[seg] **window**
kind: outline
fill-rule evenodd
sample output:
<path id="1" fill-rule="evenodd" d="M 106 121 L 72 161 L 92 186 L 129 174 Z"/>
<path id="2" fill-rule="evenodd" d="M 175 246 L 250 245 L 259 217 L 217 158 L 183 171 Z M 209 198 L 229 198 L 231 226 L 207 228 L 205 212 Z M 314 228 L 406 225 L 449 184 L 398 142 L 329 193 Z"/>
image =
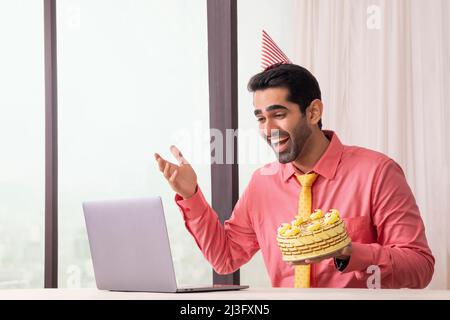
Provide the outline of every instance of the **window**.
<path id="1" fill-rule="evenodd" d="M 252 94 L 247 91 L 247 84 L 251 76 L 261 71 L 261 35 L 263 28 L 277 41 L 288 56 L 293 51 L 294 25 L 295 0 L 283 1 L 282 7 L 277 1 L 264 1 L 249 0 L 247 1 L 238 1 L 238 65 L 239 119 L 239 189 L 241 194 L 247 185 L 254 170 L 268 163 L 276 161 L 276 157 L 271 149 L 258 134 L 258 124 L 253 113 Z M 271 287 L 270 282 L 260 250 L 250 262 L 241 268 L 241 284 L 249 284 L 254 287 Z"/>
<path id="2" fill-rule="evenodd" d="M 152 153 L 157 152 L 173 161 L 169 151 L 170 144 L 177 144 L 197 172 L 200 186 L 210 200 L 210 176 L 209 137 L 198 133 L 209 134 L 207 30 L 206 2 L 202 0 L 190 1 L 177 0 L 165 1 L 163 7 L 159 1 L 65 1 L 57 3 L 58 38 L 59 156 L 59 287 L 87 287 L 95 285 L 81 202 L 87 200 L 93 200 L 161 195 L 163 200 L 178 282 L 185 284 L 211 283 L 212 270 L 186 229 L 180 213 L 174 202 L 174 194 L 158 169 Z"/>
<path id="3" fill-rule="evenodd" d="M 0 53 L 0 289 L 13 288 L 34 288 L 43 287 L 44 247 L 44 156 L 45 149 L 44 140 L 44 63 L 43 8 L 42 1 L 23 0 L 19 1 L 0 1 L 0 38 L 2 42 Z"/>

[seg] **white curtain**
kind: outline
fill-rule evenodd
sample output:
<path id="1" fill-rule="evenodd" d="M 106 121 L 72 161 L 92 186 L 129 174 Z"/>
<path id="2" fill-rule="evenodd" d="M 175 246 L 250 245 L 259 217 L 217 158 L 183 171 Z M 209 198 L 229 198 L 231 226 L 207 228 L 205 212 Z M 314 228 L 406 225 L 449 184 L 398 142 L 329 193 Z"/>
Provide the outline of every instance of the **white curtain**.
<path id="1" fill-rule="evenodd" d="M 324 104 L 324 127 L 335 130 L 344 143 L 368 147 L 385 153 L 394 159 L 402 166 L 418 203 L 425 224 L 428 241 L 436 260 L 434 277 L 428 288 L 439 289 L 450 289 L 450 201 L 450 143 L 445 128 L 450 121 L 449 101 L 450 97 L 450 0 L 298 0 L 295 7 L 296 18 L 295 53 L 292 60 L 312 71 L 317 77 L 322 89 Z"/>

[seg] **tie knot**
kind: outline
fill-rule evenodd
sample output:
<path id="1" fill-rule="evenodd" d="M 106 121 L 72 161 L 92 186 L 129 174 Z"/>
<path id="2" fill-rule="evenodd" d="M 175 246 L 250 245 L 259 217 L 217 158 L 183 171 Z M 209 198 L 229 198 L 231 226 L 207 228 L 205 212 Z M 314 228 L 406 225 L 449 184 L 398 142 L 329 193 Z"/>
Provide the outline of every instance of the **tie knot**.
<path id="1" fill-rule="evenodd" d="M 309 173 L 311 174 L 296 175 L 297 180 L 298 180 L 302 187 L 312 187 L 313 183 L 314 183 L 318 176 L 318 174 L 316 173 Z"/>

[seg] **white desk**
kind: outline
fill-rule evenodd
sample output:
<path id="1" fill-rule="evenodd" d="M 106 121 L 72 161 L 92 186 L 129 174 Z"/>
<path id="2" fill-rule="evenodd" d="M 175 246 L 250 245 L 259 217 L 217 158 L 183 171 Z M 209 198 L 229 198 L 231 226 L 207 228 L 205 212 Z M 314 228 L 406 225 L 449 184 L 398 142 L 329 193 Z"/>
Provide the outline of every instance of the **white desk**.
<path id="1" fill-rule="evenodd" d="M 63 300 L 124 300 L 128 299 L 135 300 L 246 300 L 301 300 L 319 299 L 331 300 L 329 299 L 348 300 L 362 299 L 369 300 L 403 300 L 407 299 L 430 300 L 450 300 L 450 291 L 438 290 L 411 290 L 407 289 L 395 290 L 391 290 L 383 289 L 379 290 L 359 289 L 329 289 L 315 288 L 311 289 L 267 288 L 261 289 L 255 288 L 251 288 L 240 291 L 211 292 L 199 293 L 180 293 L 176 294 L 168 293 L 148 293 L 126 292 L 116 292 L 102 291 L 95 289 L 12 289 L 0 290 L 0 300 L 14 300 L 18 299 L 23 300 L 35 299 L 40 300 L 52 299 Z"/>

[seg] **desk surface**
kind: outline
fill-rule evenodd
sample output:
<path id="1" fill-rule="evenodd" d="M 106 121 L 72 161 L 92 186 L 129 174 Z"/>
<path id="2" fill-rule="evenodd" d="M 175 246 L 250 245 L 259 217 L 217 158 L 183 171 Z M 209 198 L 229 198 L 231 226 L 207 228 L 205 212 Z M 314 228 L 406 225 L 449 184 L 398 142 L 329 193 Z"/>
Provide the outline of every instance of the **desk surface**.
<path id="1" fill-rule="evenodd" d="M 325 299 L 352 300 L 356 299 L 379 300 L 381 299 L 392 300 L 416 299 L 421 300 L 450 300 L 450 291 L 440 290 L 416 290 L 404 289 L 394 290 L 382 289 L 378 290 L 360 289 L 340 289 L 318 288 L 304 289 L 282 288 L 251 288 L 246 290 L 236 291 L 208 292 L 200 293 L 154 293 L 132 292 L 115 292 L 103 291 L 95 289 L 8 289 L 0 290 L 0 300 L 14 300 L 18 299 L 22 300 L 35 299 L 41 300 L 46 299 L 69 300 L 120 300 L 124 299 L 141 300 L 255 300 L 296 300 Z"/>

